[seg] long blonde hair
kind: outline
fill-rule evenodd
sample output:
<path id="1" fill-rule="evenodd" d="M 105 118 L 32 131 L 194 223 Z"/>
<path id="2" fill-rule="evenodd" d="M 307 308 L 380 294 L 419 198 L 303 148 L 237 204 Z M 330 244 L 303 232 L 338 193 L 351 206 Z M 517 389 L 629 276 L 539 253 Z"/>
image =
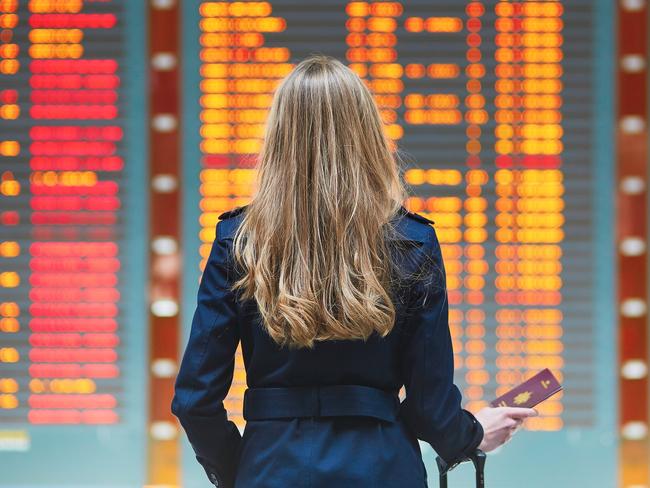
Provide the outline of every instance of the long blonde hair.
<path id="1" fill-rule="evenodd" d="M 331 339 L 367 339 L 374 331 L 383 337 L 391 331 L 397 314 L 390 293 L 392 262 L 386 236 L 395 230 L 388 224 L 408 195 L 402 183 L 400 164 L 391 149 L 377 105 L 365 82 L 349 68 L 334 58 L 320 54 L 310 56 L 295 66 L 277 87 L 267 119 L 263 143 L 257 162 L 256 190 L 234 238 L 234 257 L 243 274 L 233 285 L 233 290 L 241 289 L 241 299 L 255 298 L 267 332 L 276 343 L 293 347 L 313 347 L 315 341 Z"/>

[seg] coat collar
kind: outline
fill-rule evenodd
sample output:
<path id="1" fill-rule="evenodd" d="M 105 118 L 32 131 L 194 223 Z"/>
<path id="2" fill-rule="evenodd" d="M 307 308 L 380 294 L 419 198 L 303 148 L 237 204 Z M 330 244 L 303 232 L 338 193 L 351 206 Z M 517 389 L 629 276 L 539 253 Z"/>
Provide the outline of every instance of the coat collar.
<path id="1" fill-rule="evenodd" d="M 232 209 L 224 212 L 219 215 L 217 219 L 221 220 L 233 217 L 241 213 L 248 205 L 242 205 L 244 206 L 239 206 Z"/>
<path id="2" fill-rule="evenodd" d="M 435 222 L 421 215 L 414 212 L 412 212 L 408 211 L 403 205 L 399 208 L 398 212 L 399 214 L 407 216 L 415 220 L 425 223 L 430 224 L 434 224 Z"/>
<path id="3" fill-rule="evenodd" d="M 396 217 L 402 216 L 421 223 L 430 224 L 434 224 L 434 221 L 414 212 L 411 212 L 401 205 L 398 210 Z M 246 204 L 221 213 L 217 218 L 220 220 L 231 218 L 240 214 L 249 206 Z M 424 236 L 416 235 L 417 236 L 401 235 L 397 240 L 417 242 L 421 244 L 425 240 Z"/>

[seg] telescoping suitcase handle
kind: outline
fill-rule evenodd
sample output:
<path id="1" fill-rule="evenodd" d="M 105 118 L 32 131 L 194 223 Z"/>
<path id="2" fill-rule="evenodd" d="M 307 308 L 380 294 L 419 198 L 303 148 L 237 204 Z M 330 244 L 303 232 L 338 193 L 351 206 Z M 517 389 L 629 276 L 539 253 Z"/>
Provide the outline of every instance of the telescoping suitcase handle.
<path id="1" fill-rule="evenodd" d="M 486 454 L 482 450 L 477 449 L 467 458 L 463 461 L 471 460 L 474 464 L 476 476 L 476 488 L 484 488 L 484 470 L 486 459 Z M 436 459 L 439 471 L 439 484 L 440 488 L 447 488 L 447 473 L 456 467 L 459 463 L 449 466 L 439 455 Z"/>

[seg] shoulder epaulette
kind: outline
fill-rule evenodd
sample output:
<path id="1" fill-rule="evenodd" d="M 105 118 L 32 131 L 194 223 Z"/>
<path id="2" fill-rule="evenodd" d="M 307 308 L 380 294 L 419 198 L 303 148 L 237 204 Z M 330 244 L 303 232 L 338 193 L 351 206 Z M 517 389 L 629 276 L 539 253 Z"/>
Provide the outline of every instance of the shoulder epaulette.
<path id="1" fill-rule="evenodd" d="M 402 206 L 400 210 L 403 214 L 415 220 L 425 223 L 430 224 L 434 224 L 435 222 L 417 213 L 409 211 L 404 207 Z"/>
<path id="2" fill-rule="evenodd" d="M 236 207 L 230 210 L 226 211 L 222 213 L 218 216 L 219 220 L 221 220 L 233 217 L 237 215 L 243 211 L 247 206 L 248 205 L 244 205 L 242 206 Z"/>

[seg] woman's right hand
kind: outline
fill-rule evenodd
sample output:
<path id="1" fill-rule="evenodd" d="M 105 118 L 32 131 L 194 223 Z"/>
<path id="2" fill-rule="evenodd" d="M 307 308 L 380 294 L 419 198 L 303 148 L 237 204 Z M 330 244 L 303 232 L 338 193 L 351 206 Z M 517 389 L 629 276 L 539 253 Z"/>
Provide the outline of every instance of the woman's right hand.
<path id="1" fill-rule="evenodd" d="M 478 448 L 485 452 L 491 451 L 507 442 L 521 425 L 524 419 L 530 417 L 539 415 L 537 411 L 531 408 L 507 407 L 485 407 L 478 412 L 475 416 L 477 420 L 481 423 L 484 432 L 484 436 Z"/>

